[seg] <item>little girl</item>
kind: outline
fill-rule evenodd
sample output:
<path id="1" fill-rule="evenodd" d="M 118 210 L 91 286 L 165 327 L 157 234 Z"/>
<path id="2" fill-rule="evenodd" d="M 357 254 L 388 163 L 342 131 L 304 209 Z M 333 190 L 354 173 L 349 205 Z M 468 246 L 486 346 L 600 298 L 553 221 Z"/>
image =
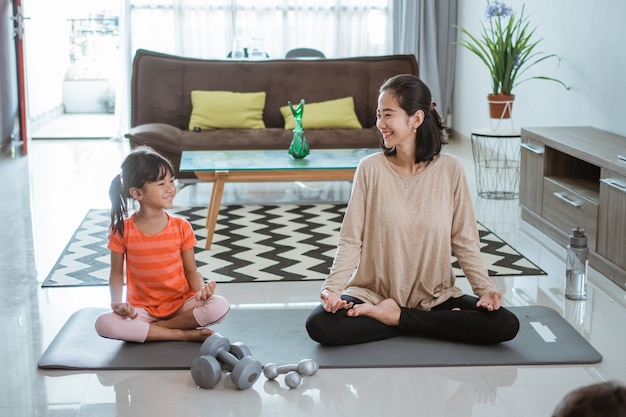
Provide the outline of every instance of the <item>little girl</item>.
<path id="1" fill-rule="evenodd" d="M 229 312 L 229 305 L 225 298 L 214 294 L 216 283 L 212 281 L 205 283 L 197 268 L 194 253 L 196 239 L 189 221 L 168 214 L 165 209 L 172 207 L 176 191 L 174 180 L 174 169 L 169 161 L 149 147 L 139 147 L 132 151 L 122 163 L 122 173 L 112 180 L 109 193 L 112 204 L 110 233 L 108 247 L 111 251 L 111 266 L 109 282 L 112 312 L 103 313 L 96 319 L 95 328 L 101 337 L 137 342 L 167 340 L 202 341 L 215 332 L 207 327 L 222 321 Z M 128 217 L 128 206 L 132 199 L 138 202 L 140 209 Z M 123 298 L 124 276 L 124 263 L 126 263 L 126 302 Z"/>

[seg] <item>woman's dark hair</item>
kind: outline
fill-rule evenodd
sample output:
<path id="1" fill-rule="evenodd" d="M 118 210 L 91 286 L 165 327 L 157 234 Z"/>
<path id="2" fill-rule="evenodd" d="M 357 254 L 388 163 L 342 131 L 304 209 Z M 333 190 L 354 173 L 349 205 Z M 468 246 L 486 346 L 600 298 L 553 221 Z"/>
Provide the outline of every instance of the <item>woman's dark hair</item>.
<path id="1" fill-rule="evenodd" d="M 165 158 L 153 149 L 147 146 L 142 146 L 136 148 L 126 157 L 121 166 L 122 170 L 121 174 L 115 176 L 110 185 L 109 192 L 109 197 L 112 204 L 110 216 L 111 220 L 110 231 L 123 237 L 124 227 L 124 220 L 128 215 L 128 210 L 129 204 L 132 198 L 130 192 L 130 188 L 142 188 L 147 183 L 161 180 L 165 178 L 168 173 L 174 176 L 174 170 L 169 160 Z"/>
<path id="2" fill-rule="evenodd" d="M 386 80 L 379 89 L 379 93 L 388 92 L 395 96 L 399 105 L 409 117 L 419 110 L 423 111 L 425 116 L 422 124 L 417 128 L 416 137 L 416 149 L 415 162 L 418 163 L 426 161 L 432 161 L 440 152 L 444 143 L 447 143 L 447 137 L 444 125 L 439 114 L 435 109 L 430 90 L 417 76 L 406 74 L 401 74 L 392 77 Z M 395 147 L 391 148 L 387 148 L 382 142 L 381 146 L 386 156 L 394 155 L 396 151 Z"/>
<path id="3" fill-rule="evenodd" d="M 607 417 L 626 417 L 626 386 L 616 381 L 608 381 L 582 387 L 568 393 L 557 406 L 551 417 L 594 417 L 598 416 Z"/>

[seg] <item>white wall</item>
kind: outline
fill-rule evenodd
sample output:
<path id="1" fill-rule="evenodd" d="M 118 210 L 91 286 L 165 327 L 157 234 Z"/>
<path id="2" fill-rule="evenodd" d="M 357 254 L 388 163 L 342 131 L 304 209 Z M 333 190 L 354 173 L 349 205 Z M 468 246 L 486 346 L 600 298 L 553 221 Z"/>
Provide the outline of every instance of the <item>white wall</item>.
<path id="1" fill-rule="evenodd" d="M 532 26 L 537 26 L 536 35 L 544 39 L 539 46 L 541 51 L 558 54 L 563 59 L 557 69 L 556 60 L 544 61 L 524 74 L 551 76 L 562 80 L 571 86 L 571 90 L 566 90 L 556 83 L 540 80 L 531 80 L 522 84 L 512 91 L 516 96 L 513 111 L 513 119 L 516 127 L 547 126 L 569 126 L 588 125 L 626 136 L 626 26 L 623 21 L 626 14 L 626 2 L 619 0 L 590 1 L 586 0 L 504 0 L 518 12 L 525 2 L 525 12 L 530 18 Z M 456 135 L 468 138 L 472 129 L 489 126 L 486 97 L 490 90 L 490 79 L 486 68 L 478 58 L 464 48 L 458 46 L 455 80 L 455 91 L 452 120 L 452 127 Z M 459 26 L 465 27 L 473 34 L 478 34 L 486 2 L 459 0 Z"/>

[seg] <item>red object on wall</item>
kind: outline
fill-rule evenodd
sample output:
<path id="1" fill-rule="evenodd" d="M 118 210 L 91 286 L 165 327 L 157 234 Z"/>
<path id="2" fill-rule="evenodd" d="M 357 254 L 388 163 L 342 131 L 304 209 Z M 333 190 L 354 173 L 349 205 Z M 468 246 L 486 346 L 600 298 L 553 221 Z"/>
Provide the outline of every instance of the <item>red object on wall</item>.
<path id="1" fill-rule="evenodd" d="M 20 128 L 20 141 L 22 145 L 22 154 L 27 154 L 27 143 L 28 145 L 27 126 L 26 99 L 25 72 L 24 59 L 24 27 L 23 23 L 24 19 L 23 12 L 22 0 L 13 0 L 13 11 L 15 26 L 16 61 L 17 67 L 18 89 L 19 112 Z"/>

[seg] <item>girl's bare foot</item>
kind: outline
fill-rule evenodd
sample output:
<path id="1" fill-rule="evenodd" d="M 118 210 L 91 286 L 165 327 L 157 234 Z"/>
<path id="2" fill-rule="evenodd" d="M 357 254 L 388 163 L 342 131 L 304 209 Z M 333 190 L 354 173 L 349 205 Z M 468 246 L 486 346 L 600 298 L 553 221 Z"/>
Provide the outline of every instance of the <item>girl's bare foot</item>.
<path id="1" fill-rule="evenodd" d="M 146 341 L 190 341 L 203 342 L 208 337 L 214 333 L 214 330 L 205 327 L 190 329 L 171 329 L 157 326 L 152 323 L 149 328 L 149 329 Z"/>
<path id="2" fill-rule="evenodd" d="M 184 331 L 188 338 L 185 340 L 190 341 L 194 341 L 203 342 L 203 341 L 214 333 L 216 333 L 214 331 L 208 328 L 203 327 L 198 329 L 188 330 Z"/>
<path id="3" fill-rule="evenodd" d="M 351 317 L 364 316 L 370 317 L 387 325 L 395 326 L 399 325 L 400 311 L 401 311 L 399 305 L 394 300 L 389 298 L 384 300 L 376 305 L 369 303 L 357 304 L 351 309 L 347 311 L 347 315 Z"/>

